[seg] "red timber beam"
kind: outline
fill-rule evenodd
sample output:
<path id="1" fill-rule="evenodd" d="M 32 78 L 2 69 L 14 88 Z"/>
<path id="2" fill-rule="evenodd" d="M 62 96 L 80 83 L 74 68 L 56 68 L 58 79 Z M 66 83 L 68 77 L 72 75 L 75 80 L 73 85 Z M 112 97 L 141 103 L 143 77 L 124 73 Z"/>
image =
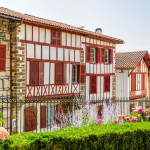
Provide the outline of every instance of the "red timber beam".
<path id="1" fill-rule="evenodd" d="M 82 44 L 86 44 L 94 47 L 104 47 L 110 49 L 111 48 L 115 49 L 115 47 L 113 46 L 109 46 L 97 44 L 88 43 L 86 42 L 82 42 Z"/>
<path id="2" fill-rule="evenodd" d="M 126 43 L 123 41 L 119 41 L 118 39 L 110 37 L 103 35 L 103 37 L 97 35 L 93 35 L 89 33 L 84 30 L 78 31 L 65 28 L 55 26 L 43 24 L 42 23 L 34 22 L 26 20 L 21 19 L 23 20 L 20 21 L 24 21 L 22 22 L 30 25 L 33 25 L 41 27 L 45 26 L 43 27 L 50 28 L 56 30 L 58 30 L 63 31 L 61 30 L 68 32 L 82 35 L 90 38 L 94 38 L 96 39 L 105 41 L 110 42 L 117 44 L 122 44 Z"/>

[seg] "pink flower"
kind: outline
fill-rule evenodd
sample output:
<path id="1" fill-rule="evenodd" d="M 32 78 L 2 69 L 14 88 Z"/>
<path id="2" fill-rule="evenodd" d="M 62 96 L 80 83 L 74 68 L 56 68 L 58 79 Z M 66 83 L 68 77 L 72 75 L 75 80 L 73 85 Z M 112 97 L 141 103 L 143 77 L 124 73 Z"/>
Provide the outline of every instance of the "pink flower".
<path id="1" fill-rule="evenodd" d="M 123 115 L 121 115 L 118 117 L 124 119 L 126 117 Z"/>
<path id="2" fill-rule="evenodd" d="M 4 141 L 9 137 L 9 133 L 4 129 L 6 128 L 0 127 L 0 138 L 3 142 Z"/>
<path id="3" fill-rule="evenodd" d="M 132 121 L 130 119 L 130 117 L 126 117 L 124 118 L 128 121 Z"/>
<path id="4" fill-rule="evenodd" d="M 114 123 L 115 124 L 119 123 L 119 120 L 115 120 Z"/>
<path id="5" fill-rule="evenodd" d="M 138 114 L 138 116 L 141 116 L 141 114 Z"/>
<path id="6" fill-rule="evenodd" d="M 98 125 L 102 123 L 102 119 L 98 119 L 96 125 Z"/>
<path id="7" fill-rule="evenodd" d="M 149 118 L 150 118 L 150 115 L 146 116 Z"/>
<path id="8" fill-rule="evenodd" d="M 145 110 L 148 110 L 149 112 L 150 109 L 150 107 Z"/>
<path id="9" fill-rule="evenodd" d="M 138 110 L 134 110 L 134 112 L 138 113 L 140 111 Z"/>
<path id="10" fill-rule="evenodd" d="M 138 122 L 138 119 L 134 118 L 130 120 L 133 122 Z"/>

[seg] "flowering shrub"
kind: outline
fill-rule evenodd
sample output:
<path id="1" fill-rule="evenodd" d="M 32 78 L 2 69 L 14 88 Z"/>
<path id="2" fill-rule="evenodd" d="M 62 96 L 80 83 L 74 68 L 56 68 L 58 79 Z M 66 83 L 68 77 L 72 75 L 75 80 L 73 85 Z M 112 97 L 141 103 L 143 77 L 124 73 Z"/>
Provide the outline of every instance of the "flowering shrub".
<path id="1" fill-rule="evenodd" d="M 9 133 L 4 129 L 6 128 L 0 127 L 0 142 L 4 141 L 9 137 Z"/>

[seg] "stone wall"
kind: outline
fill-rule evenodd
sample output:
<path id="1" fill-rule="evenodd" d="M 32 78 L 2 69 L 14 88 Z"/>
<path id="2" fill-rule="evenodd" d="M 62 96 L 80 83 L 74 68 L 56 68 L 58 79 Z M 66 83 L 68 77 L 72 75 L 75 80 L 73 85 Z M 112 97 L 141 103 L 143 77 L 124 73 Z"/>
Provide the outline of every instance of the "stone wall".
<path id="1" fill-rule="evenodd" d="M 25 99 L 25 45 L 24 43 L 20 43 L 19 38 L 20 27 L 18 26 L 17 28 L 12 31 L 12 98 L 15 99 Z M 20 24 L 20 23 L 15 22 L 13 23 L 12 24 L 12 28 L 14 28 L 16 26 Z"/>
<path id="2" fill-rule="evenodd" d="M 8 94 L 8 99 L 10 96 L 10 35 L 11 25 L 11 21 L 7 19 L 1 18 L 0 19 L 0 45 L 6 45 L 6 67 L 5 69 L 7 70 L 3 71 L 0 71 L 0 98 L 1 98 L 3 94 L 3 98 L 6 98 Z"/>

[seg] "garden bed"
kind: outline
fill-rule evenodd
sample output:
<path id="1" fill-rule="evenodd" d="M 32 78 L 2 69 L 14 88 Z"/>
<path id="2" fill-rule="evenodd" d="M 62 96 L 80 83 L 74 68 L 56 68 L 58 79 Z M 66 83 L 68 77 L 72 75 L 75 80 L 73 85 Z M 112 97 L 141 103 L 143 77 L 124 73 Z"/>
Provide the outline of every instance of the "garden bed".
<path id="1" fill-rule="evenodd" d="M 105 150 L 110 149 L 115 150 L 120 149 L 124 150 L 129 149 L 138 149 L 142 150 L 146 149 L 150 149 L 150 143 L 149 145 L 150 137 L 150 122 L 131 122 L 129 123 L 127 122 L 123 124 L 100 125 L 88 126 L 76 128 L 69 128 L 65 130 L 64 129 L 59 131 L 52 132 L 30 133 L 23 133 L 12 135 L 5 141 L 1 143 L 1 149 L 7 150 L 32 149 L 36 150 L 45 149 L 72 149 L 70 150 L 80 149 L 84 150 L 85 149 L 101 149 Z"/>

